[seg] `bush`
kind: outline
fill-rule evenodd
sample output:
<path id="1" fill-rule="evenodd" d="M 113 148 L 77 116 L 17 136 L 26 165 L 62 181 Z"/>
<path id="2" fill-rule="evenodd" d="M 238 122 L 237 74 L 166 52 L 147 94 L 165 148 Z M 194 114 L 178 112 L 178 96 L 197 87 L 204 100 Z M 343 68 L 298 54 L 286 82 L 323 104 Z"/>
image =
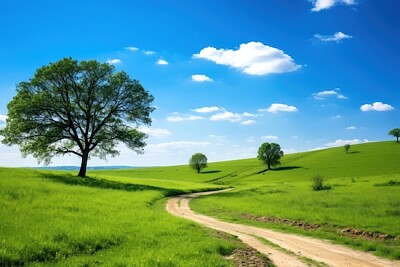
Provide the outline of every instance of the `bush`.
<path id="1" fill-rule="evenodd" d="M 314 191 L 328 190 L 332 188 L 330 187 L 332 186 L 324 184 L 324 180 L 323 176 L 319 175 L 317 175 L 313 177 L 313 181 L 311 186 Z"/>

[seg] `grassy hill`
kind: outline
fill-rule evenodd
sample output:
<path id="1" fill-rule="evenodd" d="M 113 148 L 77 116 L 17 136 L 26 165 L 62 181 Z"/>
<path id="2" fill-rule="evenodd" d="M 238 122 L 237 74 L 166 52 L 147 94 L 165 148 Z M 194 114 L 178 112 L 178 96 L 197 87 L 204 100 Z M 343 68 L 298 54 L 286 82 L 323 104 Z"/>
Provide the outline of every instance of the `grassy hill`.
<path id="1" fill-rule="evenodd" d="M 216 234 L 188 221 L 174 217 L 166 213 L 164 205 L 167 196 L 188 192 L 233 187 L 232 191 L 195 200 L 192 205 L 195 210 L 225 219 L 329 239 L 391 258 L 400 259 L 400 146 L 394 142 L 379 142 L 352 146 L 347 155 L 342 147 L 324 150 L 285 155 L 279 168 L 269 171 L 257 159 L 250 159 L 212 163 L 200 175 L 187 166 L 173 166 L 169 167 L 88 171 L 89 178 L 81 179 L 68 172 L 21 169 L 0 168 L 0 266 L 54 266 L 128 266 L 232 266 L 233 262 L 223 257 L 242 245 L 232 238 Z M 331 186 L 331 190 L 311 191 L 312 178 L 317 174 L 322 175 Z M 369 237 L 354 234 L 354 229 L 363 234 L 373 234 Z"/>

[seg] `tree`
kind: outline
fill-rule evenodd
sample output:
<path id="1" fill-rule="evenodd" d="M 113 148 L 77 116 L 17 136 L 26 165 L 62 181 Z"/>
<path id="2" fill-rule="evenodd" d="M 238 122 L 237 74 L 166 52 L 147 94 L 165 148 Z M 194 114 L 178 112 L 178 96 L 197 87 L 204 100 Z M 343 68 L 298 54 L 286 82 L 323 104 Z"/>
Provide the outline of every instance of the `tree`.
<path id="1" fill-rule="evenodd" d="M 400 132 L 400 128 L 395 128 L 391 130 L 391 132 L 390 130 L 388 134 L 393 136 L 396 137 L 396 142 L 399 143 Z"/>
<path id="2" fill-rule="evenodd" d="M 261 145 L 258 150 L 258 159 L 263 161 L 267 166 L 269 171 L 271 168 L 271 166 L 275 166 L 279 164 L 280 164 L 280 159 L 283 155 L 284 154 L 281 150 L 280 145 L 275 143 L 270 143 L 266 142 Z"/>
<path id="3" fill-rule="evenodd" d="M 201 169 L 203 169 L 207 167 L 207 158 L 204 154 L 200 153 L 196 153 L 192 155 L 189 161 L 189 163 L 190 167 L 198 171 L 196 172 L 199 173 L 200 173 Z"/>
<path id="4" fill-rule="evenodd" d="M 350 144 L 346 144 L 344 147 L 347 154 L 350 148 Z"/>
<path id="5" fill-rule="evenodd" d="M 137 80 L 133 80 L 123 71 L 115 72 L 113 66 L 106 63 L 102 64 L 93 60 L 79 62 L 70 58 L 66 58 L 39 68 L 30 80 L 17 84 L 17 94 L 8 105 L 8 117 L 5 128 L 0 132 L 4 137 L 2 143 L 8 145 L 18 144 L 23 156 L 30 154 L 37 158 L 39 163 L 49 164 L 54 156 L 73 154 L 81 157 L 81 166 L 78 176 L 85 177 L 88 159 L 93 155 L 105 160 L 107 155 L 116 156 L 119 152 L 116 147 L 120 142 L 138 153 L 143 153 L 143 148 L 146 144 L 143 140 L 148 136 L 134 128 L 140 124 L 151 125 L 150 113 L 155 109 L 151 106 L 153 98 L 142 86 Z"/>

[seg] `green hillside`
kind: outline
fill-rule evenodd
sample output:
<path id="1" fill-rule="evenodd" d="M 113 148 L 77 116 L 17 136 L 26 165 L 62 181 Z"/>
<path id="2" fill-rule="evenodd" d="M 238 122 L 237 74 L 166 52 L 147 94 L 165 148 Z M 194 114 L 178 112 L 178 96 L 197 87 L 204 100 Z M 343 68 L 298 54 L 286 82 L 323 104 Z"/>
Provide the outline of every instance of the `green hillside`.
<path id="1" fill-rule="evenodd" d="M 352 146 L 347 155 L 342 147 L 288 155 L 284 156 L 280 167 L 270 171 L 256 159 L 250 159 L 211 163 L 200 175 L 187 166 L 178 166 L 115 170 L 88 171 L 89 178 L 79 178 L 68 172 L 22 169 L 0 168 L 0 266 L 188 266 L 232 266 L 234 262 L 223 257 L 242 245 L 233 239 L 205 229 L 189 221 L 171 216 L 165 210 L 165 201 L 168 196 L 181 193 L 231 187 L 232 191 L 193 200 L 192 207 L 197 211 L 229 220 L 329 239 L 386 257 L 400 259 L 400 145 L 393 142 L 378 142 Z M 311 189 L 312 178 L 317 174 L 321 175 L 330 186 L 330 190 L 315 191 Z M 352 235 L 354 230 L 373 236 Z M 348 234 L 342 232 L 346 228 L 350 229 Z"/>

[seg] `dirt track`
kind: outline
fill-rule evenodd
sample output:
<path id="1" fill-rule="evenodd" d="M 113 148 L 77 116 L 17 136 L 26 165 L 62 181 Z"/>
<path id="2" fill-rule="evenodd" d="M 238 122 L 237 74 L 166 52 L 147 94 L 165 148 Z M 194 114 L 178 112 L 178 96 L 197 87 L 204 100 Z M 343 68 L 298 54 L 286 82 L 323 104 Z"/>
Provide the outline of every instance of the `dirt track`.
<path id="1" fill-rule="evenodd" d="M 351 266 L 357 267 L 366 266 L 400 266 L 400 261 L 392 261 L 379 258 L 371 254 L 354 250 L 343 246 L 332 244 L 326 241 L 297 235 L 282 233 L 266 229 L 221 221 L 211 217 L 195 213 L 190 209 L 189 205 L 190 199 L 200 196 L 221 192 L 222 191 L 213 191 L 215 192 L 196 193 L 180 196 L 173 197 L 168 200 L 166 208 L 169 213 L 181 217 L 197 222 L 205 226 L 237 236 L 243 242 L 268 256 L 276 266 L 310 266 L 310 263 L 306 264 L 302 258 L 305 257 L 315 262 L 322 263 L 328 266 L 336 266 L 340 267 Z M 265 239 L 275 244 L 289 252 L 284 252 L 260 241 L 259 238 Z"/>

